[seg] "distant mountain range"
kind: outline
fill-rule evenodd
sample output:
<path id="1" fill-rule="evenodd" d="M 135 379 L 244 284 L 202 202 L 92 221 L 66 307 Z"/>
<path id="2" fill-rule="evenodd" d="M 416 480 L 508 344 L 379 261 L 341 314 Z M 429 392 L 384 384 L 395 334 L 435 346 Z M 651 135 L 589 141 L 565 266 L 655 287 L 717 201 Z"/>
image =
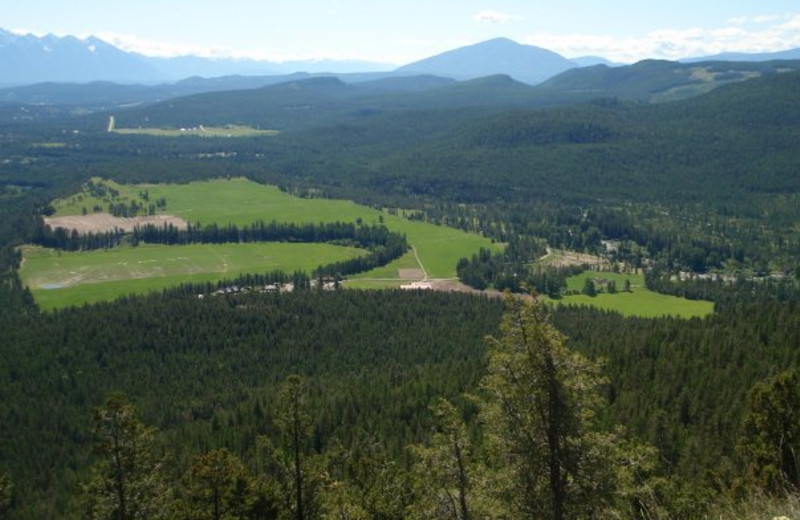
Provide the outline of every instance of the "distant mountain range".
<path id="1" fill-rule="evenodd" d="M 161 99 L 180 94 L 222 89 L 223 84 L 249 84 L 254 89 L 274 82 L 268 79 L 299 72 L 314 74 L 353 74 L 356 80 L 359 72 L 367 80 L 393 76 L 437 76 L 461 81 L 499 74 L 530 84 L 539 84 L 564 72 L 583 67 L 600 65 L 610 67 L 621 65 L 597 56 L 568 59 L 552 51 L 529 45 L 523 45 L 505 38 L 498 38 L 448 51 L 395 69 L 390 65 L 355 61 L 301 61 L 281 63 L 241 59 L 212 59 L 193 56 L 157 58 L 124 51 L 95 37 L 87 38 L 21 35 L 0 29 L 0 87 L 5 87 L 43 83 L 87 83 L 101 81 L 129 85 L 161 85 L 164 92 L 148 91 L 151 99 Z M 776 53 L 760 54 L 745 54 L 729 53 L 683 60 L 688 63 L 703 61 L 759 61 L 800 59 L 800 48 Z M 217 86 L 199 78 L 225 78 Z M 175 83 L 193 77 L 188 84 Z"/>
<path id="2" fill-rule="evenodd" d="M 73 36 L 58 37 L 53 35 L 38 37 L 30 34 L 20 35 L 0 29 L 0 86 L 14 86 L 48 82 L 67 83 L 86 83 L 96 81 L 109 81 L 119 83 L 155 84 L 176 81 L 195 76 L 214 77 L 236 75 L 282 75 L 300 71 L 312 73 L 319 72 L 367 72 L 392 69 L 390 65 L 359 61 L 300 61 L 277 63 L 244 59 L 212 59 L 194 56 L 185 56 L 172 58 L 152 57 L 124 51 L 95 37 L 80 39 Z"/>
<path id="3" fill-rule="evenodd" d="M 157 69 L 143 57 L 125 52 L 96 38 L 91 37 L 83 40 L 71 36 L 59 37 L 48 35 L 41 37 L 30 35 L 19 35 L 0 29 L 0 84 L 11 85 L 28 84 L 47 81 L 54 82 L 86 82 L 96 80 L 105 80 L 125 83 L 140 82 L 152 82 L 159 75 Z"/>

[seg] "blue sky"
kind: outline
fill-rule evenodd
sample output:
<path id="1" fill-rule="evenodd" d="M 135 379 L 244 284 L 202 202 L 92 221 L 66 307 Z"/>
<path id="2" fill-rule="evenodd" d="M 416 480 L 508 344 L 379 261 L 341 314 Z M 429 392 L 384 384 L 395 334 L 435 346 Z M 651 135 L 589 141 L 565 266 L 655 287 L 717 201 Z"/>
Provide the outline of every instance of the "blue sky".
<path id="1" fill-rule="evenodd" d="M 599 55 L 618 61 L 630 62 L 646 58 L 676 58 L 728 51 L 761 52 L 800 47 L 800 3 L 796 0 L 707 0 L 675 0 L 655 2 L 644 0 L 564 0 L 545 2 L 537 0 L 480 1 L 476 0 L 245 0 L 74 0 L 59 2 L 51 0 L 24 0 L 6 3 L 0 16 L 0 27 L 22 33 L 97 36 L 120 47 L 150 55 L 197 54 L 207 56 L 234 56 L 281 61 L 303 59 L 358 59 L 385 63 L 402 64 L 465 45 L 500 36 L 550 49 L 569 57 Z"/>

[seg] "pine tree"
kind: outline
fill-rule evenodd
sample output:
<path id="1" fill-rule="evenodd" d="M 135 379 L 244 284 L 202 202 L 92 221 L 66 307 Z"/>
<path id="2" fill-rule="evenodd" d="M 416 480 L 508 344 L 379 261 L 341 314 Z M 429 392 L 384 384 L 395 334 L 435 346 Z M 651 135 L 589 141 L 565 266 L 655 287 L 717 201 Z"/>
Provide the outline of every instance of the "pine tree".
<path id="1" fill-rule="evenodd" d="M 325 469 L 326 463 L 321 456 L 308 453 L 310 437 L 312 430 L 312 421 L 306 410 L 305 400 L 306 386 L 305 380 L 300 375 L 289 375 L 278 390 L 275 415 L 273 419 L 280 436 L 277 443 L 266 437 L 260 437 L 260 445 L 268 457 L 268 468 L 280 488 L 283 499 L 283 509 L 286 517 L 298 520 L 317 517 L 319 507 L 318 495 L 325 482 Z"/>
<path id="2" fill-rule="evenodd" d="M 10 517 L 13 504 L 14 492 L 14 485 L 10 476 L 0 472 L 0 519 L 6 519 Z"/>
<path id="3" fill-rule="evenodd" d="M 161 462 L 155 457 L 153 445 L 155 430 L 144 426 L 138 419 L 134 408 L 123 393 L 113 393 L 107 399 L 104 405 L 96 410 L 94 416 L 95 427 L 94 431 L 97 441 L 95 452 L 99 458 L 94 466 L 92 480 L 83 488 L 87 496 L 89 518 L 123 520 L 138 518 L 156 518 L 169 517 L 170 491 L 164 478 Z"/>
<path id="4" fill-rule="evenodd" d="M 800 379 L 795 371 L 784 371 L 764 382 L 757 383 L 749 393 L 749 411 L 743 420 L 739 448 L 749 463 L 748 474 L 751 481 L 761 488 L 772 493 L 780 493 L 800 490 Z"/>
<path id="5" fill-rule="evenodd" d="M 627 508 L 628 504 L 614 505 L 617 497 L 636 502 L 634 487 L 642 481 L 638 473 L 652 461 L 653 450 L 634 449 L 622 441 L 622 430 L 606 432 L 599 429 L 597 413 L 605 403 L 599 390 L 606 383 L 599 366 L 567 348 L 566 338 L 549 323 L 540 304 L 509 297 L 499 338 L 490 337 L 488 374 L 481 385 L 487 394 L 487 401 L 481 413 L 497 477 L 494 487 L 498 490 L 500 503 L 508 504 L 507 517 L 553 519 L 596 518 L 614 507 Z"/>
<path id="6" fill-rule="evenodd" d="M 440 399 L 432 409 L 437 421 L 438 431 L 432 435 L 429 445 L 413 445 L 409 448 L 414 458 L 413 471 L 416 500 L 411 509 L 410 518 L 466 520 L 485 517 L 482 511 L 476 511 L 474 492 L 475 484 L 473 450 L 466 427 L 459 411 L 448 400 Z"/>
<path id="7" fill-rule="evenodd" d="M 219 520 L 229 518 L 244 518 L 250 509 L 251 503 L 255 501 L 254 481 L 240 460 L 226 449 L 218 449 L 194 457 L 193 462 L 186 476 L 186 487 L 184 500 L 182 500 L 182 513 L 185 518 Z"/>

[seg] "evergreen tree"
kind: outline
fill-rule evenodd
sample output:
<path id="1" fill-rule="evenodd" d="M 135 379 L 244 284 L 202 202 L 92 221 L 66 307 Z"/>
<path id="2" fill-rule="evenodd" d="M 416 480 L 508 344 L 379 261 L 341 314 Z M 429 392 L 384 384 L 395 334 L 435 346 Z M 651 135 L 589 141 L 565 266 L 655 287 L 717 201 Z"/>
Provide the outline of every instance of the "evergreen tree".
<path id="1" fill-rule="evenodd" d="M 466 427 L 459 411 L 448 400 L 440 399 L 432 409 L 437 421 L 438 431 L 432 437 L 428 445 L 411 445 L 410 450 L 414 458 L 414 463 L 412 468 L 416 499 L 410 510 L 410 518 L 467 520 L 471 518 L 483 518 L 487 516 L 476 503 L 476 470 L 472 452 L 473 450 Z"/>
<path id="2" fill-rule="evenodd" d="M 181 513 L 186 519 L 200 520 L 204 519 L 217 520 L 233 518 L 244 518 L 250 511 L 256 497 L 255 486 L 253 479 L 240 460 L 226 449 L 219 449 L 196 456 L 186 476 L 186 491 L 181 506 Z"/>
<path id="3" fill-rule="evenodd" d="M 323 518 L 337 519 L 352 518 L 380 518 L 384 520 L 405 520 L 408 516 L 408 509 L 411 502 L 411 489 L 409 476 L 402 464 L 387 453 L 385 438 L 378 438 L 365 435 L 354 441 L 353 450 L 346 450 L 342 447 L 327 450 L 333 462 L 331 469 L 337 479 L 327 485 L 323 499 Z"/>
<path id="4" fill-rule="evenodd" d="M 95 452 L 100 457 L 94 466 L 92 479 L 84 488 L 88 501 L 88 517 L 94 519 L 104 519 L 125 520 L 137 518 L 160 518 L 169 516 L 170 492 L 163 475 L 161 462 L 154 456 L 153 445 L 155 430 L 144 426 L 136 416 L 135 410 L 123 393 L 113 393 L 107 399 L 104 405 L 96 410 L 94 417 L 95 426 L 94 431 L 97 441 Z"/>
<path id="5" fill-rule="evenodd" d="M 262 437 L 260 443 L 269 456 L 269 468 L 277 479 L 283 499 L 283 509 L 286 517 L 300 520 L 317 517 L 319 506 L 318 496 L 326 480 L 326 462 L 321 455 L 309 455 L 308 450 L 312 429 L 312 421 L 306 410 L 306 382 L 301 376 L 293 374 L 287 377 L 278 391 L 274 423 L 278 431 L 280 439 L 278 446 L 268 438 Z"/>
<path id="6" fill-rule="evenodd" d="M 739 449 L 748 461 L 748 476 L 758 486 L 771 493 L 780 493 L 800 490 L 800 380 L 796 371 L 784 371 L 764 382 L 757 383 L 749 393 L 749 411 L 743 419 Z"/>
<path id="7" fill-rule="evenodd" d="M 5 519 L 10 518 L 13 503 L 14 493 L 14 485 L 10 476 L 0 472 L 0 519 Z"/>
<path id="8" fill-rule="evenodd" d="M 619 449 L 621 432 L 602 432 L 598 426 L 597 413 L 604 404 L 599 388 L 605 383 L 598 366 L 566 347 L 566 338 L 549 323 L 540 304 L 509 297 L 499 338 L 489 337 L 489 364 L 483 387 L 488 395 L 482 414 L 497 472 L 496 485 L 501 503 L 508 504 L 510 517 L 537 518 L 560 520 L 567 518 L 595 518 L 612 506 L 625 481 L 617 470 L 621 459 Z M 627 474 L 634 470 L 629 464 L 625 469 Z"/>

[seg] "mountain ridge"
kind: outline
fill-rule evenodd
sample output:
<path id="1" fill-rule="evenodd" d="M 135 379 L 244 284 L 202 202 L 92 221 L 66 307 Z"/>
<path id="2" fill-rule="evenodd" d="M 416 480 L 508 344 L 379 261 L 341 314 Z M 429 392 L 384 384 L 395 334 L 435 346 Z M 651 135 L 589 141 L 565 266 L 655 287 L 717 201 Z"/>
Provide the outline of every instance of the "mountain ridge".
<path id="1" fill-rule="evenodd" d="M 98 81 L 108 81 L 130 84 L 157 84 L 177 81 L 193 76 L 218 77 L 236 75 L 279 75 L 297 72 L 319 73 L 326 72 L 336 73 L 373 72 L 391 69 L 391 65 L 353 60 L 323 60 L 291 61 L 282 63 L 249 59 L 225 58 L 214 59 L 191 55 L 172 57 L 153 57 L 134 52 L 127 52 L 93 35 L 83 39 L 70 35 L 61 37 L 50 34 L 41 37 L 30 34 L 21 35 L 0 28 L 0 88 L 51 82 L 60 83 L 88 83 Z"/>
<path id="2" fill-rule="evenodd" d="M 313 75 L 334 74 L 432 75 L 462 81 L 501 73 L 528 84 L 539 84 L 569 70 L 601 64 L 612 67 L 622 66 L 601 56 L 585 56 L 568 59 L 550 50 L 518 43 L 508 38 L 500 37 L 456 48 L 398 67 L 373 62 L 338 60 L 319 60 L 276 62 L 234 58 L 208 58 L 192 55 L 172 57 L 154 57 L 123 50 L 94 36 L 81 39 L 71 35 L 61 37 L 49 34 L 40 37 L 32 34 L 20 34 L 0 28 L 0 88 L 43 83 L 86 83 L 105 81 L 126 84 L 156 85 L 180 81 L 192 77 L 218 78 L 236 76 L 279 76 L 303 72 Z M 770 53 L 723 53 L 712 56 L 679 59 L 680 64 L 714 61 L 760 62 L 784 59 L 800 59 L 800 48 Z"/>
<path id="3" fill-rule="evenodd" d="M 507 38 L 495 38 L 489 40 L 451 50 L 399 67 L 396 71 L 417 73 L 451 77 L 457 80 L 465 80 L 498 74 L 505 74 L 525 83 L 536 84 L 556 74 L 577 66 L 575 63 L 552 51 L 538 47 L 520 44 Z"/>

